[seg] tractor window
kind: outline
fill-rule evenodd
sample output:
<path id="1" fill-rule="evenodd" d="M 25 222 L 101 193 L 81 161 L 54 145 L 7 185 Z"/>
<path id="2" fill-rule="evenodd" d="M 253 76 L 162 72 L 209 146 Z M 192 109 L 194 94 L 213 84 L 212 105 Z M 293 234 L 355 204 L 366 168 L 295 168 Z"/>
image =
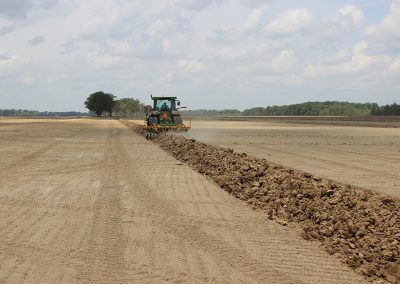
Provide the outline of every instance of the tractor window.
<path id="1" fill-rule="evenodd" d="M 156 103 L 156 110 L 170 110 L 171 108 L 172 103 L 171 100 L 164 100 L 160 99 L 162 100 L 157 100 Z"/>

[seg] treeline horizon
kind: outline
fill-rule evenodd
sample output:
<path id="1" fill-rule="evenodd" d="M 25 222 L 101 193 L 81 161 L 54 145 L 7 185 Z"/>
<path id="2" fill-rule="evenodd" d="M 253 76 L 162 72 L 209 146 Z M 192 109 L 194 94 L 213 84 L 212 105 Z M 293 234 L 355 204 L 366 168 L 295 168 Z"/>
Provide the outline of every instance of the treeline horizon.
<path id="1" fill-rule="evenodd" d="M 246 109 L 242 111 L 235 109 L 226 109 L 222 110 L 210 109 L 186 110 L 181 111 L 182 115 L 188 116 L 199 117 L 204 116 L 208 117 L 241 116 L 370 116 L 391 115 L 396 116 L 400 115 L 400 104 L 394 103 L 390 105 L 384 105 L 380 106 L 376 103 L 357 103 L 334 101 L 326 101 L 324 102 L 307 102 L 303 103 L 277 106 L 257 107 Z M 0 116 L 7 117 L 60 117 L 83 116 L 93 116 L 92 112 L 67 111 L 63 112 L 40 111 L 20 109 L 0 109 Z M 128 107 L 134 109 L 136 115 L 143 113 L 137 108 L 144 105 L 137 100 L 128 98 L 119 100 L 120 104 L 115 107 L 115 114 L 118 116 L 131 116 L 133 112 L 127 111 Z M 133 106 L 128 105 L 134 103 Z"/>
<path id="2" fill-rule="evenodd" d="M 61 112 L 43 111 L 19 109 L 0 109 L 0 116 L 7 117 L 61 117 L 82 116 L 88 116 L 92 115 L 88 112 L 68 111 Z"/>
<path id="3" fill-rule="evenodd" d="M 390 105 L 386 105 L 380 106 L 376 103 L 357 103 L 334 101 L 319 102 L 307 102 L 303 103 L 277 106 L 276 105 L 264 107 L 253 107 L 242 111 L 235 109 L 227 109 L 223 110 L 207 109 L 181 111 L 183 115 L 192 116 L 196 117 L 197 116 L 215 117 L 220 116 L 366 116 L 391 115 L 396 116 L 400 115 L 400 105 L 394 103 Z"/>

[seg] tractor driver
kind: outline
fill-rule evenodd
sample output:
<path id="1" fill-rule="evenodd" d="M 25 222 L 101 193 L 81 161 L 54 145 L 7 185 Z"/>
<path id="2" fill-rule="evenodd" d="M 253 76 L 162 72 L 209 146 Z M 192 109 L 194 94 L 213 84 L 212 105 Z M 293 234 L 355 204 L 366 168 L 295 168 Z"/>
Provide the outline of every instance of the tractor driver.
<path id="1" fill-rule="evenodd" d="M 168 110 L 168 106 L 167 105 L 165 101 L 161 107 L 161 110 L 165 110 L 163 111 Z"/>

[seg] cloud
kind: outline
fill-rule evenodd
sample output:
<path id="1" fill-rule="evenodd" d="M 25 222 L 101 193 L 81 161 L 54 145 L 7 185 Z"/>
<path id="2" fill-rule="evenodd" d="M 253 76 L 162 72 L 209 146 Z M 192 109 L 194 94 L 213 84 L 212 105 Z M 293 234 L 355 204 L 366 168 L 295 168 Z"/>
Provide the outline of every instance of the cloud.
<path id="1" fill-rule="evenodd" d="M 201 62 L 197 59 L 191 60 L 187 60 L 181 59 L 183 60 L 178 60 L 177 65 L 177 67 L 183 71 L 183 72 L 196 73 L 206 70 L 207 66 L 207 65 Z"/>
<path id="2" fill-rule="evenodd" d="M 368 36 L 382 38 L 394 38 L 399 41 L 400 37 L 400 0 L 393 0 L 391 5 L 389 14 L 378 24 L 374 26 L 370 26 L 365 30 L 365 34 Z"/>
<path id="3" fill-rule="evenodd" d="M 11 58 L 7 55 L 3 53 L 0 53 L 0 61 L 5 61 L 10 59 Z"/>
<path id="4" fill-rule="evenodd" d="M 11 31 L 14 27 L 14 23 L 11 21 L 7 19 L 0 17 L 0 35 Z"/>
<path id="5" fill-rule="evenodd" d="M 26 18 L 30 11 L 40 9 L 49 9 L 53 7 L 57 4 L 58 0 L 34 0 L 36 1 L 28 0 L 17 0 L 19 1 L 11 0 L 0 0 L 0 15 L 2 15 L 13 19 L 18 18 Z"/>
<path id="6" fill-rule="evenodd" d="M 267 4 L 271 3 L 276 0 L 242 0 L 242 4 L 244 5 L 252 8 L 261 6 Z"/>
<path id="7" fill-rule="evenodd" d="M 262 8 L 255 8 L 257 9 L 253 9 L 247 18 L 242 25 L 241 24 L 243 31 L 241 32 L 252 31 L 258 28 L 261 22 L 262 18 L 264 14 L 264 9 Z"/>
<path id="8" fill-rule="evenodd" d="M 30 45 L 38 45 L 44 42 L 45 40 L 43 36 L 37 35 L 35 36 L 28 41 Z"/>
<path id="9" fill-rule="evenodd" d="M 26 65 L 27 61 L 15 55 L 11 56 L 3 53 L 0 53 L 0 79 L 3 77 L 11 75 L 14 72 Z"/>
<path id="10" fill-rule="evenodd" d="M 397 57 L 397 59 L 396 57 L 390 67 L 392 71 L 396 72 L 400 72 L 400 57 Z"/>
<path id="11" fill-rule="evenodd" d="M 191 10 L 203 10 L 210 7 L 210 6 L 215 5 L 221 4 L 225 0 L 175 0 L 175 5 L 180 8 L 183 8 Z"/>
<path id="12" fill-rule="evenodd" d="M 327 27 L 324 31 L 324 35 L 333 36 L 337 36 L 341 34 L 341 33 L 350 32 L 362 27 L 365 21 L 365 17 L 363 11 L 355 5 L 347 5 L 337 11 L 336 11 L 335 15 L 325 18 L 323 22 L 324 22 Z"/>
<path id="13" fill-rule="evenodd" d="M 304 9 L 292 10 L 288 11 L 280 15 L 276 18 L 267 24 L 265 29 L 268 34 L 277 35 L 284 35 L 293 34 L 306 29 L 311 25 L 313 18 L 312 13 L 306 9 L 302 8 Z"/>
<path id="14" fill-rule="evenodd" d="M 232 43 L 236 42 L 241 41 L 253 35 L 258 32 L 260 27 L 262 23 L 262 20 L 265 15 L 265 7 L 259 7 L 253 9 L 248 13 L 246 18 L 233 27 L 225 29 L 217 29 L 209 38 L 212 42 L 217 43 Z"/>
<path id="15" fill-rule="evenodd" d="M 261 83 L 264 85 L 285 87 L 299 87 L 304 85 L 304 81 L 303 78 L 297 75 L 293 74 L 288 74 L 284 75 L 265 75 L 255 76 L 254 79 L 255 82 Z"/>
<path id="16" fill-rule="evenodd" d="M 0 15 L 6 16 L 12 18 L 26 17 L 27 12 L 33 7 L 33 2 L 28 0 L 15 1 L 11 0 L 7 0 L 3 1 L 0 1 Z"/>
<path id="17" fill-rule="evenodd" d="M 350 59 L 352 55 L 353 51 L 351 48 L 341 48 L 331 56 L 325 59 L 325 63 L 330 64 L 336 64 L 344 62 Z"/>
<path id="18" fill-rule="evenodd" d="M 252 75 L 253 74 L 280 74 L 285 73 L 292 70 L 297 66 L 298 60 L 293 50 L 282 50 L 278 55 L 272 58 L 258 61 L 253 63 L 240 65 L 235 69 L 239 72 Z"/>
<path id="19" fill-rule="evenodd" d="M 301 74 L 299 74 L 299 61 L 294 50 L 281 50 L 278 55 L 275 56 L 268 59 L 259 60 L 251 63 L 244 63 L 238 62 L 233 70 L 234 74 L 242 81 L 246 81 L 255 83 L 259 85 L 277 86 L 284 87 L 294 87 L 303 85 L 304 81 Z"/>
<path id="20" fill-rule="evenodd" d="M 337 62 L 337 53 L 334 57 L 334 61 L 329 58 L 326 63 L 312 65 L 308 65 L 305 69 L 305 74 L 310 77 L 323 77 L 346 76 L 350 76 L 354 79 L 354 76 L 360 76 L 382 72 L 389 66 L 392 60 L 388 55 L 368 55 L 367 52 L 368 44 L 363 41 L 356 43 L 352 50 L 351 56 L 347 59 L 345 55 L 346 51 L 341 57 L 341 62 Z M 327 62 L 335 62 L 331 64 Z"/>

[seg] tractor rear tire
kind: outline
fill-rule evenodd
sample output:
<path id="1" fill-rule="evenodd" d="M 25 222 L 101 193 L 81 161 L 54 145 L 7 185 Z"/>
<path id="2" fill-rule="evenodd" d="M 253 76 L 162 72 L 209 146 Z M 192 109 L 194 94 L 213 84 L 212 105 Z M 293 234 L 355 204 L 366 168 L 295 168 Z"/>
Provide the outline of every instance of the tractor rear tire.
<path id="1" fill-rule="evenodd" d="M 174 119 L 175 124 L 181 124 L 182 122 L 182 118 L 179 114 L 178 116 L 175 116 Z"/>
<path id="2" fill-rule="evenodd" d="M 152 116 L 148 117 L 147 122 L 147 126 L 153 126 L 151 125 L 157 124 L 157 118 L 155 117 L 150 117 Z"/>

